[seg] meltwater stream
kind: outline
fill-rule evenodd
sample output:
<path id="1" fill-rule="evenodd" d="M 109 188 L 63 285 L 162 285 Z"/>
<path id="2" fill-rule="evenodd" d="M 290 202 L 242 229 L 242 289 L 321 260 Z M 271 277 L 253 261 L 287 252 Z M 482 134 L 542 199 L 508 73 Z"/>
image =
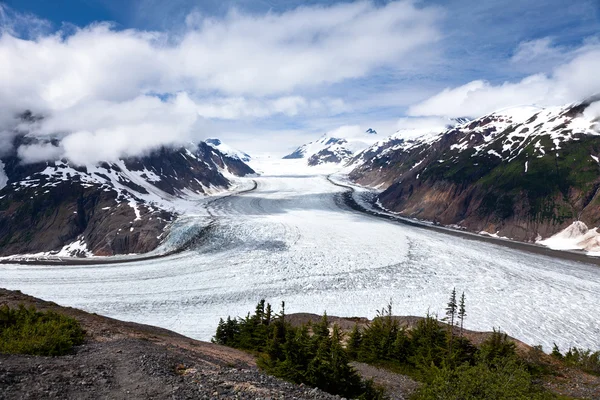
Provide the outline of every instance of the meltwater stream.
<path id="1" fill-rule="evenodd" d="M 276 306 L 285 299 L 287 312 L 326 312 L 330 315 L 371 317 L 392 299 L 395 315 L 424 315 L 429 311 L 441 315 L 453 286 L 467 297 L 466 329 L 489 330 L 496 327 L 532 345 L 542 344 L 548 351 L 555 341 L 560 347 L 579 346 L 600 350 L 600 267 L 528 253 L 493 244 L 464 239 L 383 220 L 347 209 L 340 200 L 341 188 L 328 183 L 326 176 L 288 168 L 296 164 L 278 161 L 263 166 L 265 173 L 256 180 L 258 185 L 255 191 L 199 205 L 208 209 L 197 214 L 198 224 L 205 224 L 207 216 L 216 221 L 208 236 L 193 250 L 159 259 L 122 264 L 61 267 L 0 265 L 0 287 L 20 290 L 27 294 L 111 317 L 164 327 L 194 338 L 209 340 L 221 316 L 245 316 L 262 297 Z"/>

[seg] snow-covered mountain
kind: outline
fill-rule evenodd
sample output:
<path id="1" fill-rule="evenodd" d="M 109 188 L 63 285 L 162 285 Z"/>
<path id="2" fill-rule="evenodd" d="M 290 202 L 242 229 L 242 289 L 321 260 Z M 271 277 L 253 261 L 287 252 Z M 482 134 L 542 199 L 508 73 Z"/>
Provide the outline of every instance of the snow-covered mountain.
<path id="1" fill-rule="evenodd" d="M 600 222 L 600 198 L 597 193 L 600 186 L 600 115 L 597 111 L 600 98 L 594 97 L 583 102 L 562 107 L 542 108 L 530 106 L 513 107 L 495 112 L 440 132 L 425 132 L 410 139 L 398 135 L 368 148 L 353 160 L 355 167 L 349 176 L 359 183 L 386 189 L 378 198 L 384 208 L 409 216 L 425 219 L 448 225 L 459 225 L 478 232 L 483 231 L 511 238 L 531 241 L 548 237 L 568 226 L 575 220 L 582 220 L 589 226 L 598 226 Z"/>
<path id="2" fill-rule="evenodd" d="M 253 173 L 252 169 L 237 157 L 222 153 L 215 146 L 202 142 L 178 148 L 160 148 L 143 157 L 133 157 L 91 165 L 78 166 L 63 160 L 23 164 L 17 153 L 18 147 L 36 140 L 23 134 L 15 138 L 13 151 L 0 159 L 6 183 L 0 190 L 0 255 L 52 252 L 65 256 L 106 255 L 147 252 L 155 248 L 164 238 L 163 231 L 189 201 L 227 190 L 235 177 Z"/>
<path id="3" fill-rule="evenodd" d="M 310 142 L 299 147 L 293 152 L 282 158 L 287 159 L 306 159 L 309 166 L 315 166 L 329 163 L 340 164 L 344 164 L 351 160 L 354 155 L 368 147 L 370 143 L 373 139 L 367 136 L 376 135 L 376 131 L 370 128 L 365 132 L 364 137 L 342 138 L 332 137 L 325 134 L 317 140 Z"/>
<path id="4" fill-rule="evenodd" d="M 388 153 L 409 148 L 418 144 L 425 144 L 435 141 L 443 129 L 444 124 L 446 129 L 450 129 L 472 120 L 465 117 L 459 118 L 448 118 L 446 123 L 429 126 L 424 126 L 417 128 L 401 128 L 391 135 L 383 138 L 370 146 L 355 154 L 350 163 L 350 164 L 358 168 L 374 158 L 379 158 L 384 156 Z"/>
<path id="5" fill-rule="evenodd" d="M 245 162 L 249 162 L 251 160 L 251 156 L 246 153 L 236 149 L 224 143 L 220 139 L 214 138 L 209 138 L 204 141 L 205 143 L 221 152 L 222 154 L 231 158 L 238 159 Z"/>

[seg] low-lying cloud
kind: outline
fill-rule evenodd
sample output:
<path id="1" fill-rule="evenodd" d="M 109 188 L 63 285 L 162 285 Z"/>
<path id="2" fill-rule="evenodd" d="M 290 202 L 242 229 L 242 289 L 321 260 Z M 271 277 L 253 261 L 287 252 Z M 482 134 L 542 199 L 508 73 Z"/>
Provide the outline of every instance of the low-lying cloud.
<path id="1" fill-rule="evenodd" d="M 101 161 L 114 161 L 121 157 L 142 155 L 162 145 L 181 145 L 192 141 L 196 141 L 210 129 L 206 121 L 197 114 L 195 104 L 185 92 L 163 101 L 155 96 L 140 96 L 132 100 L 123 102 L 95 101 L 71 107 L 51 114 L 39 121 L 19 127 L 42 139 L 56 137 L 56 132 L 67 132 L 59 135 L 60 143 L 57 147 L 44 144 L 34 144 L 20 147 L 18 153 L 22 160 L 27 163 L 55 159 L 66 158 L 77 164 L 91 164 Z"/>

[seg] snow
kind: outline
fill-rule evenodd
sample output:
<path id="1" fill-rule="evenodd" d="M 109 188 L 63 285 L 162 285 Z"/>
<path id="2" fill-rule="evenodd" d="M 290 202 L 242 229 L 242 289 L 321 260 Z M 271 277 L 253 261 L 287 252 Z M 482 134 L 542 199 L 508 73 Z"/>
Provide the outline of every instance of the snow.
<path id="1" fill-rule="evenodd" d="M 297 148 L 294 152 L 287 156 L 295 155 L 295 159 L 301 158 L 307 160 L 313 156 L 324 150 L 328 150 L 332 153 L 337 155 L 342 164 L 349 160 L 347 153 L 356 154 L 364 150 L 376 141 L 375 135 L 367 134 L 358 138 L 339 138 L 328 136 L 326 134 L 317 140 L 305 144 Z M 319 165 L 323 164 L 322 161 Z"/>
<path id="2" fill-rule="evenodd" d="M 178 219 L 170 231 L 169 243 L 181 242 L 210 224 L 211 229 L 202 243 L 192 250 L 158 259 L 121 264 L 62 267 L 2 265 L 2 286 L 70 306 L 120 319 L 161 326 L 204 341 L 212 337 L 220 316 L 244 316 L 262 297 L 276 306 L 285 299 L 287 312 L 327 312 L 331 315 L 373 317 L 376 311 L 393 299 L 396 313 L 402 315 L 425 315 L 428 309 L 441 315 L 452 287 L 465 292 L 467 300 L 467 329 L 488 330 L 499 326 L 509 334 L 533 345 L 542 344 L 548 351 L 555 341 L 562 349 L 572 345 L 600 349 L 600 309 L 597 304 L 600 293 L 600 267 L 527 253 L 490 243 L 464 239 L 372 217 L 346 208 L 340 200 L 341 187 L 332 185 L 325 177 L 332 169 L 307 168 L 303 160 L 275 160 L 257 159 L 250 164 L 263 176 L 252 178 L 259 184 L 256 190 L 242 195 L 224 196 L 197 203 L 197 209 Z"/>
<path id="3" fill-rule="evenodd" d="M 223 154 L 231 158 L 239 159 L 240 160 L 246 162 L 250 161 L 251 159 L 250 155 L 234 148 L 224 143 L 220 139 L 210 138 L 205 140 L 205 143 L 214 148 L 218 150 Z"/>
<path id="4" fill-rule="evenodd" d="M 87 246 L 83 238 L 81 238 L 65 246 L 57 253 L 53 255 L 60 257 L 70 257 L 88 255 L 86 256 L 91 256 L 92 254 L 87 248 Z"/>
<path id="5" fill-rule="evenodd" d="M 574 221 L 571 225 L 547 239 L 538 241 L 536 242 L 556 250 L 582 250 L 593 253 L 597 253 L 600 252 L 600 234 L 597 230 L 597 228 L 589 229 L 582 221 Z"/>

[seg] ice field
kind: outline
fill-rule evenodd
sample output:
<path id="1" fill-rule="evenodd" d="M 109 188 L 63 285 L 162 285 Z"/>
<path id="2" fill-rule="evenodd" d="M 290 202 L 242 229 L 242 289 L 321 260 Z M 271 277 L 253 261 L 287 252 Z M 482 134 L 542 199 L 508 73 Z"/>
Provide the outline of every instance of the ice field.
<path id="1" fill-rule="evenodd" d="M 277 311 L 281 300 L 286 300 L 286 312 L 306 312 L 321 313 L 326 310 L 329 315 L 371 317 L 391 299 L 396 315 L 425 315 L 428 310 L 441 316 L 451 290 L 464 291 L 467 299 L 466 329 L 489 330 L 496 327 L 532 345 L 542 344 L 547 352 L 555 341 L 562 349 L 572 345 L 600 349 L 600 267 L 524 252 L 494 244 L 464 239 L 377 218 L 348 209 L 339 198 L 343 189 L 328 182 L 324 173 L 298 167 L 298 160 L 266 160 L 256 167 L 263 172 L 254 191 L 201 203 L 191 223 L 205 225 L 212 221 L 212 228 L 194 250 L 159 259 L 114 265 L 56 267 L 0 265 L 0 286 L 110 317 L 161 326 L 198 339 L 208 340 L 213 334 L 220 317 L 246 315 L 262 297 L 274 304 Z"/>

